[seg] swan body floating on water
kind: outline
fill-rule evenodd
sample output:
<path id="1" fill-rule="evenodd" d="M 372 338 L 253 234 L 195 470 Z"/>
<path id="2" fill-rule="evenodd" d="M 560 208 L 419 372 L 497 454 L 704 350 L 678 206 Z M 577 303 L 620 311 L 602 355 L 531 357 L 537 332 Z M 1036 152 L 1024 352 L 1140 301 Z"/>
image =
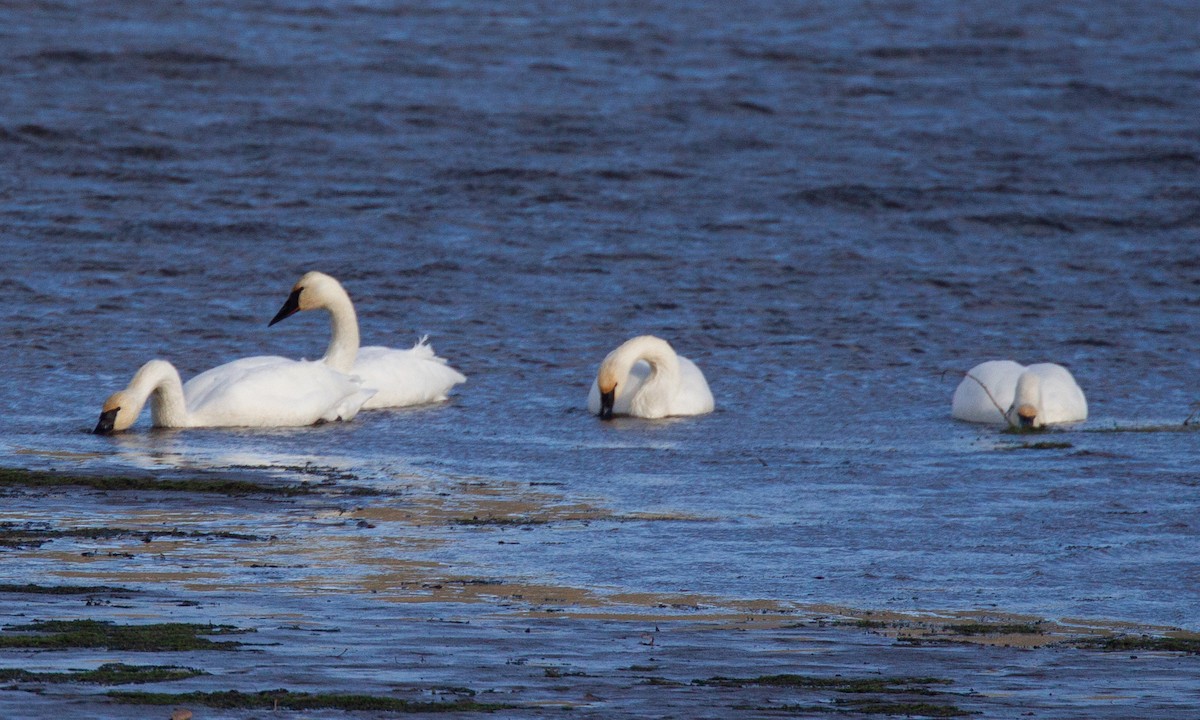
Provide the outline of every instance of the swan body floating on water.
<path id="1" fill-rule="evenodd" d="M 952 416 L 957 419 L 982 423 L 1007 424 L 1015 427 L 1036 428 L 1052 424 L 1086 421 L 1088 410 L 1085 395 L 1069 371 L 1063 366 L 1052 363 L 1042 363 L 1025 366 L 1010 360 L 985 361 L 972 368 L 956 389 L 952 402 Z"/>
<path id="2" fill-rule="evenodd" d="M 364 409 L 371 409 L 408 406 L 445 400 L 449 391 L 456 385 L 465 382 L 466 378 L 434 353 L 426 338 L 422 338 L 410 349 L 396 349 L 380 346 L 359 347 L 360 340 L 356 314 L 349 296 L 337 280 L 321 272 L 307 272 L 293 287 L 290 296 L 269 324 L 273 325 L 301 310 L 326 309 L 331 314 L 332 338 L 322 361 L 334 370 L 360 377 L 364 386 L 378 391 L 363 405 Z"/>
<path id="3" fill-rule="evenodd" d="M 630 339 L 611 352 L 601 364 L 588 396 L 588 411 L 608 420 L 615 415 L 627 415 L 644 418 L 657 418 L 704 414 L 714 411 L 714 399 L 703 374 L 693 362 L 676 354 L 669 342 L 653 336 L 645 335 Z"/>
<path id="4" fill-rule="evenodd" d="M 275 356 L 258 356 L 239 359 L 205 371 L 183 384 L 176 368 L 165 360 L 151 360 L 140 368 L 125 389 L 110 396 L 105 403 L 95 433 L 102 434 L 124 431 L 134 424 L 149 399 L 154 427 L 286 427 L 310 425 L 322 421 L 351 420 L 372 393 L 355 380 L 319 362 L 297 361 Z"/>

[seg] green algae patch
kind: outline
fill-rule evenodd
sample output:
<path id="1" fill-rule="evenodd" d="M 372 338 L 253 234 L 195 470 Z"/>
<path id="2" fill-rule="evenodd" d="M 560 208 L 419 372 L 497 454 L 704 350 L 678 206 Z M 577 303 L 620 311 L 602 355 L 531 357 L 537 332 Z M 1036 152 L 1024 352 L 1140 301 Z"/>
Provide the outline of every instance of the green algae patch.
<path id="1" fill-rule="evenodd" d="M 68 595 L 133 594 L 139 591 L 128 588 L 109 586 L 97 586 L 65 585 L 51 586 L 31 584 L 0 584 L 0 593 L 21 594 Z M 0 540 L 0 545 L 4 544 Z"/>
<path id="2" fill-rule="evenodd" d="M 276 484 L 260 483 L 243 480 L 197 478 L 192 479 L 91 475 L 78 475 L 63 473 L 22 469 L 0 468 L 0 488 L 10 487 L 37 488 L 81 487 L 104 491 L 151 491 L 200 493 L 232 496 L 265 495 L 286 497 L 319 494 L 319 490 L 313 486 L 302 484 Z"/>
<path id="3" fill-rule="evenodd" d="M 168 530 L 137 530 L 128 528 L 106 527 L 84 527 L 64 529 L 56 529 L 22 526 L 11 523 L 0 523 L 0 547 L 26 548 L 40 546 L 55 540 L 67 538 L 74 539 L 105 540 L 133 537 L 148 542 L 157 539 L 218 539 L 248 541 L 265 541 L 266 537 L 240 533 Z"/>
<path id="4" fill-rule="evenodd" d="M 937 717 L 958 717 L 976 714 L 953 705 L 913 699 L 943 694 L 932 687 L 950 685 L 953 681 L 931 677 L 867 677 L 863 678 L 823 677 L 784 674 L 745 678 L 718 677 L 693 681 L 693 685 L 734 688 L 763 687 L 819 692 L 832 692 L 850 695 L 871 695 L 875 697 L 836 697 L 831 705 L 810 705 L 788 704 L 759 706 L 751 709 L 764 712 L 811 713 L 843 713 Z"/>
<path id="5" fill-rule="evenodd" d="M 59 683 L 77 683 L 109 685 L 141 684 L 181 680 L 207 674 L 202 670 L 176 666 L 138 666 L 119 663 L 109 663 L 89 671 L 57 672 L 34 672 L 18 669 L 0 669 L 0 682 Z"/>
<path id="6" fill-rule="evenodd" d="M 1200 654 L 1200 638 L 1193 637 L 1189 638 L 1167 637 L 1144 635 L 1135 636 L 1131 635 L 1118 635 L 1116 636 L 1084 639 L 1074 642 L 1076 646 L 1085 649 L 1095 649 L 1111 652 L 1145 651 L 1150 652 L 1171 652 L 1193 654 Z"/>
<path id="7" fill-rule="evenodd" d="M 951 684 L 950 680 L 926 677 L 868 678 L 819 677 L 788 674 L 781 674 L 747 678 L 712 677 L 706 680 L 694 680 L 693 685 L 743 688 L 750 686 L 763 686 L 817 690 L 829 690 L 846 693 L 933 693 L 929 686 Z"/>
<path id="8" fill-rule="evenodd" d="M 890 627 L 890 623 L 883 621 L 879 621 L 867 619 L 859 619 L 851 621 L 842 621 L 834 622 L 833 625 L 854 627 L 864 629 L 882 629 Z"/>
<path id="9" fill-rule="evenodd" d="M 110 691 L 107 696 L 118 703 L 156 706 L 197 705 L 219 709 L 278 710 L 323 710 L 417 713 L 490 712 L 515 709 L 520 706 L 495 703 L 482 703 L 468 698 L 444 702 L 419 702 L 384 696 L 347 694 L 310 694 L 279 689 L 254 693 L 246 693 L 237 691 L 199 692 L 175 694 L 126 691 Z"/>
<path id="10" fill-rule="evenodd" d="M 1088 428 L 1079 431 L 1089 433 L 1166 433 L 1193 432 L 1200 431 L 1200 423 L 1193 420 L 1191 422 L 1185 421 L 1179 424 L 1159 425 L 1140 425 L 1120 426 L 1116 425 L 1099 428 Z"/>
<path id="11" fill-rule="evenodd" d="M 1039 442 L 1001 445 L 997 448 L 1005 451 L 1026 450 L 1050 450 L 1069 449 L 1075 446 L 1069 442 L 1041 441 Z"/>
<path id="12" fill-rule="evenodd" d="M 110 622 L 90 620 L 40 621 L 25 625 L 6 626 L 0 637 L 0 648 L 17 648 L 51 650 L 87 648 L 105 648 L 111 650 L 151 652 L 167 652 L 201 650 L 235 650 L 243 645 L 235 641 L 214 641 L 202 636 L 237 634 L 254 631 L 238 629 L 232 626 L 173 623 L 134 625 L 117 625 Z"/>
<path id="13" fill-rule="evenodd" d="M 485 517 L 473 516 L 469 518 L 454 518 L 449 521 L 451 525 L 473 526 L 518 527 L 549 524 L 550 520 L 527 517 L 503 517 L 491 516 Z"/>
<path id="14" fill-rule="evenodd" d="M 950 634 L 975 636 L 988 635 L 1041 635 L 1044 631 L 1038 625 L 1029 623 L 963 623 L 947 625 L 946 629 Z"/>
<path id="15" fill-rule="evenodd" d="M 952 705 L 940 705 L 922 702 L 892 702 L 876 700 L 840 700 L 836 702 L 840 708 L 844 708 L 856 713 L 894 716 L 943 718 L 950 717 L 960 717 L 978 714 L 972 711 L 967 711 Z"/>
<path id="16" fill-rule="evenodd" d="M 1010 435 L 1035 435 L 1053 432 L 1049 427 L 1024 427 L 1017 425 L 1011 425 L 999 431 L 1001 434 Z"/>

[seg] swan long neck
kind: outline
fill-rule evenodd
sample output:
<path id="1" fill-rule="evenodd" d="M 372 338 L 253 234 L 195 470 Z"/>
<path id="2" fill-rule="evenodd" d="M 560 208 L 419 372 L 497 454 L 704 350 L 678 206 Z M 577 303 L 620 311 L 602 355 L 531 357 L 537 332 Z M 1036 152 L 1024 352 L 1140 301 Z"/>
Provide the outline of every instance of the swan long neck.
<path id="1" fill-rule="evenodd" d="M 1014 392 L 1013 406 L 1029 405 L 1040 409 L 1041 405 L 1041 378 L 1036 374 L 1032 372 L 1025 372 L 1019 377 L 1017 385 Z"/>
<path id="2" fill-rule="evenodd" d="M 331 318 L 332 336 L 323 360 L 328 366 L 342 373 L 350 373 L 355 362 L 360 343 L 360 339 L 356 313 L 348 295 L 343 291 L 339 293 L 331 293 L 324 304 L 330 313 Z"/>
<path id="3" fill-rule="evenodd" d="M 602 380 L 609 378 L 618 384 L 627 377 L 635 364 L 641 359 L 650 364 L 651 374 L 643 384 L 641 392 L 646 393 L 673 391 L 680 383 L 680 365 L 678 356 L 669 343 L 659 338 L 647 335 L 633 338 L 620 346 L 607 357 L 601 367 L 600 376 Z"/>
<path id="4" fill-rule="evenodd" d="M 134 418 L 138 417 L 148 398 L 151 406 L 152 424 L 157 427 L 182 427 L 187 425 L 187 407 L 180 376 L 175 367 L 165 360 L 152 360 L 140 368 L 126 389 L 126 397 L 133 407 L 128 408 Z"/>
<path id="5" fill-rule="evenodd" d="M 1035 372 L 1025 371 L 1018 379 L 1014 394 L 1014 400 L 1006 416 L 1010 424 L 1035 427 L 1040 427 L 1044 424 L 1041 415 L 1042 407 L 1041 378 Z"/>

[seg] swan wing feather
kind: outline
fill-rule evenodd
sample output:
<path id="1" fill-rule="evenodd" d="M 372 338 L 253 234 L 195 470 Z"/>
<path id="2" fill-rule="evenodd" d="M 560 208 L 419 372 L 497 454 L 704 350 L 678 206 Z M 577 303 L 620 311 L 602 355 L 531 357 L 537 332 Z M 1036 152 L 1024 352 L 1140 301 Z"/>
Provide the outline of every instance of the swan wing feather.
<path id="1" fill-rule="evenodd" d="M 375 388 L 379 391 L 363 405 L 366 409 L 409 406 L 445 400 L 449 391 L 456 385 L 466 381 L 465 376 L 447 364 L 445 360 L 437 356 L 429 345 L 423 339 L 410 349 L 397 349 L 380 346 L 364 347 L 360 349 L 353 368 L 353 373 L 361 378 L 365 386 Z"/>
<path id="2" fill-rule="evenodd" d="M 299 361 L 270 356 L 241 359 L 206 371 L 184 386 L 191 423 L 197 426 L 292 426 L 307 425 L 323 420 L 351 419 L 372 392 L 358 380 L 332 370 L 320 361 Z"/>

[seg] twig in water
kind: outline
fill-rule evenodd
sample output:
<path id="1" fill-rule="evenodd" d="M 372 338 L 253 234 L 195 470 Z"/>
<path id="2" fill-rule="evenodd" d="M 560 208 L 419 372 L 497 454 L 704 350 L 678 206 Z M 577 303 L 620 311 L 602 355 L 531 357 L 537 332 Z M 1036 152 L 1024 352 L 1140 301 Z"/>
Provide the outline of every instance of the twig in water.
<path id="1" fill-rule="evenodd" d="M 999 403 L 995 399 L 985 384 L 969 372 L 964 372 L 965 377 L 972 379 L 981 387 L 991 402 L 1001 414 L 1005 422 L 1011 428 L 1016 429 L 1017 425 L 1009 418 L 1005 409 L 1001 407 Z"/>
<path id="2" fill-rule="evenodd" d="M 1194 418 L 1200 411 L 1200 403 L 1193 403 L 1193 410 L 1186 419 L 1182 423 L 1183 426 L 1189 426 Z"/>

